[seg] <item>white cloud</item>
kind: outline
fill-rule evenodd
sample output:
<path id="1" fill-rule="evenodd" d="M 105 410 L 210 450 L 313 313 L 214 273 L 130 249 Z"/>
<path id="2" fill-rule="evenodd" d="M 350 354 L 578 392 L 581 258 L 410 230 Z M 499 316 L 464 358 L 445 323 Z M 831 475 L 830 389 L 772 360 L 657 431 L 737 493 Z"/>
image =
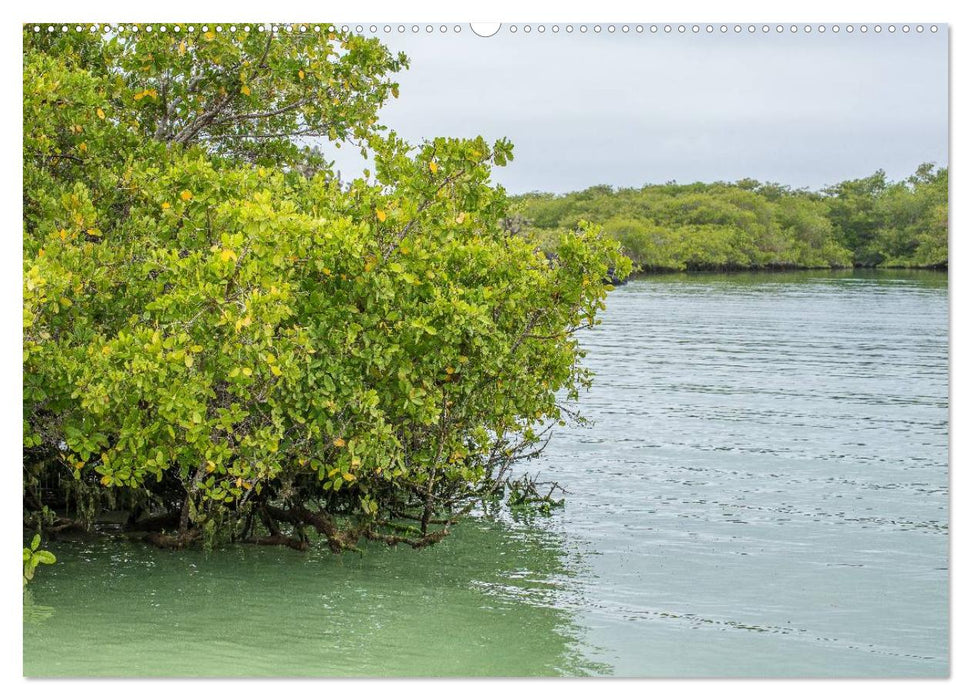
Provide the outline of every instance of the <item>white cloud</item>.
<path id="1" fill-rule="evenodd" d="M 401 76 L 401 97 L 382 112 L 383 121 L 413 141 L 438 135 L 508 137 L 516 144 L 516 161 L 495 175 L 511 191 L 569 191 L 600 183 L 633 187 L 650 182 L 756 178 L 811 188 L 885 169 L 891 177 L 904 178 L 922 161 L 946 162 L 948 142 L 947 34 L 849 35 L 649 35 L 511 34 L 505 30 L 487 40 L 468 33 L 443 35 L 389 35 L 386 44 L 411 56 L 412 68 Z M 345 173 L 354 170 L 353 160 L 343 153 L 338 161 Z"/>

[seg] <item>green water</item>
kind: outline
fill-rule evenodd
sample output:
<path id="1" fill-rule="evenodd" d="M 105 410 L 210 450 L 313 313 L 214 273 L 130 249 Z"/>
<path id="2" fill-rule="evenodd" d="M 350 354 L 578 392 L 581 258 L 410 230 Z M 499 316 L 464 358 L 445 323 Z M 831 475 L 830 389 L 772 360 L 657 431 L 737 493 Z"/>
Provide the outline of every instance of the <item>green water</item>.
<path id="1" fill-rule="evenodd" d="M 554 536 L 539 530 L 471 522 L 440 546 L 420 552 L 368 546 L 365 555 L 332 556 L 326 548 L 307 554 L 281 549 L 240 546 L 207 554 L 200 551 L 162 553 L 149 546 L 122 541 L 58 547 L 59 560 L 32 589 L 35 602 L 53 609 L 46 621 L 25 624 L 25 675 L 98 675 L 255 676 L 574 675 L 604 671 L 587 663 L 577 650 L 578 630 L 556 601 L 568 573 Z"/>
<path id="2" fill-rule="evenodd" d="M 581 336 L 598 381 L 579 404 L 594 425 L 560 430 L 543 457 L 527 465 L 568 488 L 567 506 L 550 518 L 466 522 L 441 544 L 424 552 L 368 547 L 364 556 L 253 547 L 171 553 L 120 540 L 55 544 L 59 562 L 38 572 L 24 624 L 24 674 L 31 676 L 149 675 L 510 676 L 514 675 L 937 677 L 948 675 L 948 311 L 945 273 L 867 272 L 657 276 L 638 279 L 612 293 L 601 326 Z"/>

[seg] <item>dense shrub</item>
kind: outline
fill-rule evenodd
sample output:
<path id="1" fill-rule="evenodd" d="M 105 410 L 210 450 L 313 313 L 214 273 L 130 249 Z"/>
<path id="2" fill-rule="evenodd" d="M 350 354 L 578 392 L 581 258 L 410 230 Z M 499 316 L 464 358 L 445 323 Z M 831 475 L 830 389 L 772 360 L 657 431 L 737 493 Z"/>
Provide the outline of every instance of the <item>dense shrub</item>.
<path id="1" fill-rule="evenodd" d="M 606 233 L 620 242 L 625 253 L 644 271 L 670 270 L 814 268 L 861 266 L 947 267 L 948 170 L 924 164 L 906 182 L 890 183 L 882 172 L 860 180 L 847 181 L 817 193 L 749 180 L 734 183 L 649 185 L 639 189 L 617 189 L 601 186 L 565 195 L 535 193 L 515 198 L 515 206 L 527 232 L 572 230 L 580 220 L 601 223 Z"/>
<path id="2" fill-rule="evenodd" d="M 441 539 L 453 517 L 502 488 L 512 462 L 535 451 L 561 412 L 558 397 L 573 395 L 590 380 L 572 332 L 593 322 L 609 288 L 603 281 L 609 268 L 629 269 L 616 244 L 593 229 L 561 235 L 549 260 L 529 238 L 505 233 L 506 194 L 490 182 L 491 168 L 511 159 L 510 143 L 439 138 L 412 147 L 376 123 L 377 109 L 398 92 L 393 74 L 408 64 L 374 40 L 341 33 L 281 37 L 271 32 L 24 35 L 24 470 L 27 513 L 49 531 L 87 525 L 104 506 L 131 510 L 131 527 L 168 531 L 151 536 L 156 543 L 182 546 L 202 536 L 306 546 L 308 531 L 317 531 L 336 552 L 364 538 L 421 546 Z M 295 146 L 298 137 L 360 148 L 374 160 L 374 172 L 352 182 L 339 182 L 321 151 Z"/>

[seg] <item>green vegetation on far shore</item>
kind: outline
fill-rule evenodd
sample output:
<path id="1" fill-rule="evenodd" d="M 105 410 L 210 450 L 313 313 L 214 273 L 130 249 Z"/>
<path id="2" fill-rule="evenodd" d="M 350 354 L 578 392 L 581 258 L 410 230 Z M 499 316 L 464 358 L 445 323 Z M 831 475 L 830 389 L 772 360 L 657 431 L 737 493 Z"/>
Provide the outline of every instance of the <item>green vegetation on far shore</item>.
<path id="1" fill-rule="evenodd" d="M 517 215 L 507 220 L 507 228 L 534 235 L 544 249 L 554 244 L 562 231 L 574 229 L 582 222 L 601 224 L 605 232 L 620 242 L 624 251 L 641 271 L 720 270 L 863 267 L 905 267 L 946 268 L 948 259 L 948 170 L 926 162 L 904 181 L 892 182 L 882 170 L 866 178 L 844 181 L 817 192 L 747 179 L 736 182 L 648 185 L 641 188 L 615 189 L 604 184 L 566 195 L 531 193 L 515 198 Z"/>

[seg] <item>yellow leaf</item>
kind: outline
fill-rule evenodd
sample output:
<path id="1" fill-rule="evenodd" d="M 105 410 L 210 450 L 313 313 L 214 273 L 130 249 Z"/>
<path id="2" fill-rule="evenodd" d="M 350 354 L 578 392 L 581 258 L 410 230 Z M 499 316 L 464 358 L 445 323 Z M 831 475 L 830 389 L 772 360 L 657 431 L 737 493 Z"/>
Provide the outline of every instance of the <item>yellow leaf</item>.
<path id="1" fill-rule="evenodd" d="M 466 217 L 466 216 L 465 212 L 461 212 L 455 219 L 456 223 L 461 224 L 463 223 Z"/>
<path id="2" fill-rule="evenodd" d="M 100 482 L 103 485 L 107 486 L 111 484 L 111 477 L 106 475 L 107 476 L 103 476 Z"/>
<path id="3" fill-rule="evenodd" d="M 305 76 L 305 74 L 303 70 L 299 70 L 298 73 L 298 75 L 299 79 L 303 80 Z"/>
<path id="4" fill-rule="evenodd" d="M 102 347 L 102 354 L 106 355 L 106 356 L 110 354 L 112 350 L 110 346 L 106 345 Z"/>
<path id="5" fill-rule="evenodd" d="M 249 87 L 245 85 L 241 87 L 240 92 L 245 95 L 249 96 L 251 93 L 251 91 Z"/>
<path id="6" fill-rule="evenodd" d="M 203 347 L 199 345 L 194 345 L 190 347 L 190 351 L 197 353 L 202 351 Z"/>
<path id="7" fill-rule="evenodd" d="M 207 41 L 211 41 L 210 42 L 214 40 L 216 35 L 212 30 L 205 32 L 204 37 Z"/>
<path id="8" fill-rule="evenodd" d="M 276 363 L 276 359 L 275 355 L 271 353 L 267 353 L 266 358 L 267 363 L 271 364 L 275 364 Z"/>
<path id="9" fill-rule="evenodd" d="M 271 372 L 276 376 L 280 376 L 282 375 L 282 371 L 280 369 L 277 365 L 271 365 L 270 368 Z"/>
<path id="10" fill-rule="evenodd" d="M 376 213 L 377 219 L 381 222 L 385 221 L 387 217 L 386 213 L 382 210 L 377 208 Z"/>
<path id="11" fill-rule="evenodd" d="M 240 371 L 241 370 L 237 367 L 238 368 L 233 368 L 229 373 L 230 378 L 234 378 L 239 375 Z"/>
<path id="12" fill-rule="evenodd" d="M 344 439 L 340 438 L 336 438 L 333 442 L 334 445 L 339 448 L 344 447 L 346 443 Z"/>
<path id="13" fill-rule="evenodd" d="M 96 111 L 97 116 L 101 119 L 104 120 L 106 116 L 104 111 L 100 108 L 99 107 Z"/>
<path id="14" fill-rule="evenodd" d="M 244 375 L 248 377 L 252 375 L 252 369 L 247 367 L 246 367 L 242 369 L 243 376 Z"/>
<path id="15" fill-rule="evenodd" d="M 354 474 L 350 473 L 343 473 L 342 476 L 344 480 L 350 482 L 356 480 L 356 476 Z"/>
<path id="16" fill-rule="evenodd" d="M 189 368 L 193 367 L 194 361 L 194 356 L 191 354 L 186 354 L 184 359 L 186 367 Z"/>
<path id="17" fill-rule="evenodd" d="M 233 250 L 229 249 L 223 249 L 220 254 L 221 261 L 236 260 L 237 256 Z"/>
<path id="18" fill-rule="evenodd" d="M 188 201 L 192 199 L 193 197 L 191 191 L 187 190 L 183 190 L 180 194 L 180 198 L 184 201 Z"/>
<path id="19" fill-rule="evenodd" d="M 187 46 L 185 41 L 181 41 L 179 45 L 178 50 L 180 56 L 185 54 Z"/>
<path id="20" fill-rule="evenodd" d="M 87 151 L 87 144 L 83 141 L 78 147 L 81 152 L 84 153 Z"/>
<path id="21" fill-rule="evenodd" d="M 162 209 L 165 210 L 169 209 L 171 207 L 170 203 L 166 201 L 167 202 L 163 202 L 161 206 Z"/>
<path id="22" fill-rule="evenodd" d="M 438 164 L 433 161 L 429 163 L 429 169 L 433 174 L 437 173 L 438 169 Z"/>

